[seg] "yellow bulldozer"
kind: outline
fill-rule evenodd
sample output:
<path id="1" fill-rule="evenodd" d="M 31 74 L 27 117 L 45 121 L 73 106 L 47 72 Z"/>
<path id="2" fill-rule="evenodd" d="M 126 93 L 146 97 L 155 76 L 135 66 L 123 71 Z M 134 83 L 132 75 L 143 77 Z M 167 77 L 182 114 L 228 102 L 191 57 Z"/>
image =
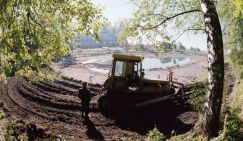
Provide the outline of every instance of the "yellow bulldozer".
<path id="1" fill-rule="evenodd" d="M 137 107 L 140 107 L 159 102 L 173 98 L 184 92 L 183 91 L 183 84 L 173 81 L 172 75 L 172 71 L 169 72 L 168 80 L 153 80 L 144 78 L 144 70 L 142 65 L 143 57 L 131 55 L 117 54 L 113 54 L 113 57 L 111 73 L 108 78 L 104 84 L 104 89 L 108 91 L 107 94 L 111 97 L 119 95 L 119 98 L 110 98 L 113 99 L 119 99 L 126 100 L 126 102 L 130 101 L 134 105 Z"/>

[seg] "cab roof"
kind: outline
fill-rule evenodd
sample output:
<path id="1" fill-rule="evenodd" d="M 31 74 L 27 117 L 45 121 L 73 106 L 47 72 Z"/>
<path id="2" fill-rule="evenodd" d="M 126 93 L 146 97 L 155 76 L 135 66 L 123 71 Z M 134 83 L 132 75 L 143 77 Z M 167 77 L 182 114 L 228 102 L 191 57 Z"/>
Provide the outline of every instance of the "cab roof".
<path id="1" fill-rule="evenodd" d="M 122 62 L 122 60 L 126 61 L 130 61 L 141 62 L 144 58 L 145 57 L 131 55 L 119 54 L 113 54 L 113 58 L 116 60 L 121 60 Z"/>

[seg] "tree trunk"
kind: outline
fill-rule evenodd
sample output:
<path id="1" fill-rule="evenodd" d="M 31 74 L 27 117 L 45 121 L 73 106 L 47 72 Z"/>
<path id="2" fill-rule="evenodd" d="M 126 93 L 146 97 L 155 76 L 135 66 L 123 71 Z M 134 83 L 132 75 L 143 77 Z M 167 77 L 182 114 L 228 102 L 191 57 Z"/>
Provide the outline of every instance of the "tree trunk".
<path id="1" fill-rule="evenodd" d="M 206 134 L 209 139 L 218 135 L 219 127 L 219 121 L 222 99 L 223 94 L 224 72 L 224 61 L 223 44 L 221 28 L 216 9 L 213 0 L 201 0 L 201 8 L 204 14 L 205 25 L 206 29 L 207 37 L 208 62 L 208 87 L 207 100 L 205 104 L 204 130 Z"/>

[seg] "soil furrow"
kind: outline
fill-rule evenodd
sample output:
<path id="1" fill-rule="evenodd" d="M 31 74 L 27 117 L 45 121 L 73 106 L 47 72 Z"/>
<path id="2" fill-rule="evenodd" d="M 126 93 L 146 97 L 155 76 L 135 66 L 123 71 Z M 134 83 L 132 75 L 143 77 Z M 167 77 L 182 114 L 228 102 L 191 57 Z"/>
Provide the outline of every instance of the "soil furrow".
<path id="1" fill-rule="evenodd" d="M 62 95 L 61 93 L 61 95 L 57 93 L 49 92 L 42 89 L 36 88 L 34 88 L 36 87 L 32 85 L 27 83 L 22 83 L 21 87 L 22 87 L 28 91 L 33 92 L 31 93 L 35 93 L 35 95 L 37 95 L 46 99 L 53 100 L 51 99 L 55 99 L 57 101 L 62 102 L 66 102 L 64 103 L 68 102 L 69 103 L 80 104 L 80 103 L 76 101 L 79 101 L 79 98 L 77 96 L 67 95 Z"/>
<path id="2" fill-rule="evenodd" d="M 39 88 L 33 85 L 26 83 L 28 84 L 23 84 L 24 87 L 29 89 L 33 91 L 34 89 L 37 93 L 41 93 L 47 96 L 49 96 L 53 98 L 57 98 L 64 99 L 70 101 L 74 102 L 72 103 L 78 103 L 76 102 L 81 100 L 76 96 L 74 96 L 68 92 L 64 94 L 50 92 Z"/>
<path id="3" fill-rule="evenodd" d="M 24 117 L 31 116 L 28 114 L 31 114 L 35 116 L 37 115 L 38 116 L 42 118 L 47 118 L 44 115 L 40 114 L 37 112 L 31 110 L 27 107 L 27 103 L 21 104 L 19 103 L 23 103 L 21 100 L 20 102 L 21 97 L 19 95 L 17 89 L 16 91 L 16 87 L 11 87 L 14 85 L 9 86 L 8 84 L 7 87 L 7 92 L 8 92 L 6 96 L 8 96 L 8 97 L 15 106 L 14 106 L 16 110 L 17 112 L 18 110 L 17 114 L 20 110 L 22 113 L 19 113 L 23 116 L 24 113 Z M 18 85 L 16 82 L 16 86 Z M 52 118 L 49 119 L 52 120 Z M 12 83 L 14 83 L 13 81 Z M 11 80 L 10 81 L 11 83 Z"/>
<path id="4" fill-rule="evenodd" d="M 57 99 L 53 99 L 49 97 L 43 96 L 43 95 L 39 93 L 33 92 L 30 90 L 25 89 L 25 88 L 20 86 L 19 88 L 18 86 L 19 94 L 20 94 L 25 98 L 31 101 L 35 101 L 35 102 L 44 106 L 57 108 L 58 109 L 74 110 L 79 111 L 77 110 L 81 109 L 80 104 L 77 104 L 71 103 L 68 101 Z"/>
<path id="5" fill-rule="evenodd" d="M 60 84 L 65 85 L 65 84 L 72 85 L 75 87 L 79 87 L 77 86 L 83 87 L 81 85 L 82 83 L 83 82 L 78 80 L 72 79 L 69 78 L 69 79 L 66 77 L 62 77 L 62 80 L 58 80 Z M 90 90 L 94 92 L 101 92 L 102 88 L 103 87 L 99 84 L 95 84 L 89 83 L 88 84 L 89 91 Z"/>
<path id="6" fill-rule="evenodd" d="M 81 122 L 77 122 L 80 116 L 80 114 L 76 112 L 77 113 L 75 113 L 70 110 L 68 111 L 58 110 L 54 108 L 52 108 L 46 107 L 40 104 L 33 103 L 33 101 L 28 100 L 30 99 L 25 99 L 24 97 L 18 96 L 16 95 L 17 91 L 16 93 L 15 91 L 15 95 L 10 95 L 11 98 L 18 107 L 25 111 L 27 111 L 28 115 L 30 112 L 32 115 L 40 117 L 40 118 L 49 120 L 53 121 L 62 122 L 70 124 L 76 124 Z M 18 99 L 19 102 L 14 101 L 14 99 Z M 16 90 L 12 89 L 10 90 L 14 90 L 14 91 Z M 11 91 L 10 93 L 12 93 Z"/>
<path id="7" fill-rule="evenodd" d="M 31 84 L 41 89 L 48 90 L 46 91 L 57 93 L 61 93 L 62 91 L 60 89 L 53 87 L 48 86 L 40 82 L 34 82 Z"/>
<path id="8" fill-rule="evenodd" d="M 69 92 L 71 94 L 77 91 L 79 89 L 72 88 L 74 87 L 70 87 L 67 85 L 61 85 L 57 83 L 54 81 L 49 81 L 51 82 L 45 81 L 40 81 L 41 83 L 49 87 L 54 88 L 61 90 L 61 92 Z"/>

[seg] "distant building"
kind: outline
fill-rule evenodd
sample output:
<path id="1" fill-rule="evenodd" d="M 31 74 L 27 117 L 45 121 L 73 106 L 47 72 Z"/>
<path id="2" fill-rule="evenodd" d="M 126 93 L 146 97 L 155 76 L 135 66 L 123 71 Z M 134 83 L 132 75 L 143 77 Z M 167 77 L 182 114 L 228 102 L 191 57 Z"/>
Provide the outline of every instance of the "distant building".
<path id="1" fill-rule="evenodd" d="M 82 35 L 78 35 L 74 36 L 74 44 L 77 46 L 75 47 L 86 48 L 92 48 L 109 47 L 115 47 L 119 46 L 117 39 L 117 33 L 111 28 L 112 29 L 107 28 L 103 28 L 99 34 L 100 40 L 100 42 L 98 42 L 90 35 L 86 36 Z"/>

